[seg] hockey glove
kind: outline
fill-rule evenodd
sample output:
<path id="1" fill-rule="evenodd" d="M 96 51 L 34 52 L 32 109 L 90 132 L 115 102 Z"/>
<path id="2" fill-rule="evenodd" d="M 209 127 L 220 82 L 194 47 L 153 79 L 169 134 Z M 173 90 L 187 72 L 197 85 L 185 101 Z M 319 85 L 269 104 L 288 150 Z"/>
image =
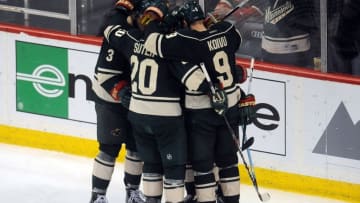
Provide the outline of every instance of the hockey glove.
<path id="1" fill-rule="evenodd" d="M 207 16 L 204 21 L 204 25 L 208 28 L 209 28 L 213 25 L 220 21 L 220 19 L 218 15 L 210 13 L 208 13 Z"/>
<path id="2" fill-rule="evenodd" d="M 215 87 L 215 92 L 213 93 L 211 93 L 211 99 L 210 97 L 211 105 L 215 111 L 215 112 L 221 116 L 225 115 L 228 109 L 228 101 L 226 92 L 221 88 L 217 85 Z"/>
<path id="3" fill-rule="evenodd" d="M 221 0 L 221 2 L 220 0 L 214 9 L 212 13 L 213 15 L 218 17 L 218 19 L 221 19 L 222 18 L 234 8 L 232 4 L 230 4 L 232 3 L 226 0 Z"/>
<path id="4" fill-rule="evenodd" d="M 246 68 L 244 68 L 240 65 L 236 64 L 236 75 L 238 79 L 238 83 L 240 84 L 244 83 L 247 79 L 247 77 L 248 77 Z"/>
<path id="5" fill-rule="evenodd" d="M 129 83 L 125 80 L 122 80 L 120 81 L 114 85 L 114 87 L 110 90 L 110 94 L 112 98 L 116 101 L 120 101 L 119 93 L 121 89 L 122 89 Z"/>
<path id="6" fill-rule="evenodd" d="M 134 8 L 134 6 L 131 0 L 118 0 L 115 4 L 115 8 L 119 10 L 122 10 L 128 12 L 133 10 Z"/>
<path id="7" fill-rule="evenodd" d="M 247 95 L 243 95 L 245 96 L 241 98 L 239 104 L 239 124 L 242 125 L 247 125 L 251 123 L 253 118 L 255 117 L 255 97 L 253 94 L 249 94 Z"/>
<path id="8" fill-rule="evenodd" d="M 126 86 L 120 90 L 119 95 L 120 101 L 122 105 L 123 106 L 127 109 L 129 109 L 131 97 L 131 90 L 130 86 Z"/>

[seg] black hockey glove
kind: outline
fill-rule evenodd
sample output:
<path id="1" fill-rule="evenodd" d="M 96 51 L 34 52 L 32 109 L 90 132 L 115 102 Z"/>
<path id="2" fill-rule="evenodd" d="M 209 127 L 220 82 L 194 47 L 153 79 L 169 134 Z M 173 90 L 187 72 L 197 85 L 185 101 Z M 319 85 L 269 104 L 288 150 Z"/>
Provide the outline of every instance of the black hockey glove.
<path id="1" fill-rule="evenodd" d="M 120 101 L 120 102 L 124 107 L 128 109 L 130 104 L 131 93 L 131 89 L 126 80 L 122 80 L 120 81 L 114 85 L 110 92 L 111 97 L 116 101 Z"/>
<path id="2" fill-rule="evenodd" d="M 228 101 L 226 92 L 221 88 L 220 89 L 219 85 L 215 85 L 215 93 L 211 93 L 211 99 L 210 97 L 211 105 L 216 113 L 222 116 L 227 112 L 228 108 Z"/>
<path id="3" fill-rule="evenodd" d="M 133 10 L 134 9 L 134 5 L 132 1 L 130 0 L 119 0 L 115 3 L 115 7 L 117 10 L 126 11 L 124 12 L 129 12 Z"/>
<path id="4" fill-rule="evenodd" d="M 122 105 L 123 106 L 127 109 L 129 109 L 130 102 L 131 98 L 131 90 L 130 86 L 126 86 L 124 87 L 119 91 L 119 95 L 120 101 Z"/>
<path id="5" fill-rule="evenodd" d="M 247 69 L 242 67 L 241 65 L 236 64 L 236 69 L 235 74 L 236 72 L 236 77 L 238 78 L 238 82 L 237 83 L 241 84 L 245 82 L 246 81 L 248 76 L 247 73 Z"/>
<path id="6" fill-rule="evenodd" d="M 239 103 L 239 124 L 242 125 L 247 125 L 251 123 L 253 118 L 255 117 L 255 96 L 252 94 L 245 95 L 245 93 L 240 100 Z"/>

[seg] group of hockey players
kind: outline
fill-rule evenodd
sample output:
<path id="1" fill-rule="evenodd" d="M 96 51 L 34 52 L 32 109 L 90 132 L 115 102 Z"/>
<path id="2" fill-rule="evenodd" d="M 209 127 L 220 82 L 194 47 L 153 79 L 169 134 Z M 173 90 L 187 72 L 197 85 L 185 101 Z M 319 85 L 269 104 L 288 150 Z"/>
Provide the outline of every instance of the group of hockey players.
<path id="1" fill-rule="evenodd" d="M 240 196 L 240 185 L 237 153 L 239 146 L 238 126 L 248 124 L 254 115 L 255 98 L 252 94 L 246 95 L 239 86 L 247 77 L 245 69 L 236 65 L 235 54 L 241 44 L 241 37 L 237 29 L 229 22 L 207 18 L 197 1 L 190 0 L 170 10 L 167 0 L 119 0 L 106 17 L 100 33 L 104 37 L 95 70 L 93 89 L 97 97 L 95 104 L 97 116 L 97 137 L 99 144 L 99 152 L 95 158 L 93 166 L 91 203 L 107 203 L 106 194 L 114 169 L 117 156 L 123 144 L 127 147 L 124 168 L 124 182 L 126 189 L 126 203 L 160 203 L 163 198 L 168 203 L 189 202 L 213 202 L 238 203 Z M 141 181 L 142 192 L 138 189 Z M 235 131 L 235 137 L 230 133 Z"/>

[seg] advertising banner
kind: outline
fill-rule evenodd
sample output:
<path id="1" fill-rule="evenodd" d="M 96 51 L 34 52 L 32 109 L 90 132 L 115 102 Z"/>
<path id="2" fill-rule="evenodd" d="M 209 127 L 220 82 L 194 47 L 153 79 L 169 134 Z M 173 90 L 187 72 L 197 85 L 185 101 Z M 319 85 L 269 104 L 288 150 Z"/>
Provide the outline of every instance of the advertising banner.
<path id="1" fill-rule="evenodd" d="M 97 54 L 84 51 L 80 51 L 64 48 L 45 45 L 20 41 L 16 41 L 16 107 L 17 111 L 30 113 L 53 117 L 80 121 L 84 122 L 95 123 L 96 121 L 91 92 L 91 75 L 96 62 Z"/>
<path id="2" fill-rule="evenodd" d="M 256 108 L 255 106 L 256 115 L 253 120 L 252 124 L 248 125 L 246 130 L 247 138 L 254 137 L 255 141 L 251 149 L 255 151 L 273 154 L 282 156 L 286 156 L 286 82 L 281 80 L 269 80 L 269 78 L 254 77 L 251 84 L 252 92 L 256 98 Z M 248 91 L 249 82 L 248 81 L 242 85 L 243 91 Z M 239 129 L 242 135 L 242 125 Z"/>
<path id="3" fill-rule="evenodd" d="M 252 155 L 256 166 L 264 165 L 276 170 L 284 170 L 317 177 L 360 183 L 360 107 L 358 103 L 360 99 L 359 91 L 360 87 L 356 85 L 298 77 L 256 70 L 251 86 L 252 92 L 256 97 L 256 116 L 252 124 L 248 125 L 246 131 L 247 137 L 254 137 L 255 141 L 251 149 Z M 245 82 L 242 86 L 246 92 L 249 84 Z M 346 170 L 346 175 L 342 174 Z"/>
<path id="4" fill-rule="evenodd" d="M 246 127 L 246 138 L 254 137 L 255 143 L 250 149 L 256 167 L 333 180 L 343 181 L 360 184 L 360 102 L 359 85 L 303 77 L 259 70 L 255 68 L 252 83 L 246 82 L 241 85 L 246 93 L 251 85 L 251 92 L 256 96 L 256 116 L 251 124 Z M 5 34 L 0 31 L 1 43 L 5 45 L 0 48 L 0 65 L 1 124 L 91 139 L 96 139 L 96 117 L 91 89 L 91 82 L 100 46 L 86 44 L 11 33 Z M 239 126 L 240 135 L 242 138 L 242 126 Z"/>

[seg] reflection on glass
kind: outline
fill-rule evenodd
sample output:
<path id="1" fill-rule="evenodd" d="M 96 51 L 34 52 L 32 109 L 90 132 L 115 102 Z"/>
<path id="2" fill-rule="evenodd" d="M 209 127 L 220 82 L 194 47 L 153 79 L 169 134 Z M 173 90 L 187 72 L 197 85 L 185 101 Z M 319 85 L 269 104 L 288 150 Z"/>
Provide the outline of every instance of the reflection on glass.
<path id="1" fill-rule="evenodd" d="M 310 69 L 318 69 L 320 55 L 320 1 L 308 0 L 202 0 L 205 12 L 211 14 L 217 19 L 221 19 L 229 12 L 240 5 L 240 7 L 226 19 L 236 25 L 242 36 L 243 41 L 237 54 L 252 56 L 259 60 L 276 64 L 282 64 L 302 67 Z M 328 72 L 360 75 L 360 58 L 359 54 L 360 40 L 360 0 L 327 0 L 328 49 L 327 68 Z M 93 35 L 97 34 L 102 19 L 107 10 L 114 4 L 115 0 L 79 0 L 77 4 L 77 10 L 78 34 Z M 27 21 L 24 14 L 0 10 L 0 22 L 3 22 L 39 28 L 70 32 L 70 21 L 34 15 L 29 15 Z M 46 0 L 27 0 L 28 8 L 54 12 L 68 13 L 68 0 Z M 25 7 L 25 0 L 0 0 L 0 6 L 5 5 L 21 7 Z M 181 5 L 185 0 L 168 0 L 171 8 Z"/>

